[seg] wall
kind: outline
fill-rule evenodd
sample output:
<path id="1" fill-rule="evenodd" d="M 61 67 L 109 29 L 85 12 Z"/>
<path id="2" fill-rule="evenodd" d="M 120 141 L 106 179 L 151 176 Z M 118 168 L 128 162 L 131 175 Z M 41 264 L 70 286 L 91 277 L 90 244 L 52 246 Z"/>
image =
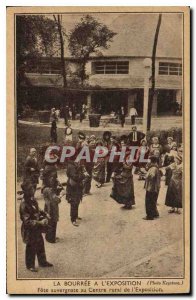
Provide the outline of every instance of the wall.
<path id="1" fill-rule="evenodd" d="M 92 61 L 88 62 L 87 67 L 89 78 L 89 83 L 96 86 L 97 85 L 104 88 L 144 88 L 144 67 L 143 62 L 144 58 L 138 58 L 134 57 L 127 59 L 119 58 L 118 60 L 129 60 L 129 74 L 93 74 L 91 64 L 92 66 Z M 182 76 L 166 75 L 158 75 L 159 61 L 164 62 L 181 62 L 181 59 L 157 59 L 155 67 L 156 73 L 156 87 L 163 89 L 182 89 Z M 102 58 L 98 61 L 105 61 L 107 58 Z M 110 58 L 110 60 L 116 60 L 118 59 L 114 59 Z"/>

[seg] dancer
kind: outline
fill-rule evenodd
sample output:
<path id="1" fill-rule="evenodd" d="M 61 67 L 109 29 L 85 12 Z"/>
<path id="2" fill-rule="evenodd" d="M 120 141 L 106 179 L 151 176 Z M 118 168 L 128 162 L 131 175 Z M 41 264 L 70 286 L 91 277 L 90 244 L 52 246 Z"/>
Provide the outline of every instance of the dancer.
<path id="1" fill-rule="evenodd" d="M 159 217 L 159 213 L 157 209 L 157 201 L 159 193 L 160 187 L 160 183 L 161 177 L 158 165 L 158 160 L 156 156 L 151 156 L 150 159 L 151 162 L 148 168 L 148 171 L 146 175 L 145 184 L 146 194 L 145 198 L 146 216 L 146 217 L 142 219 L 147 220 L 152 220 L 155 218 Z"/>
<path id="2" fill-rule="evenodd" d="M 133 166 L 132 163 L 126 162 L 126 160 L 123 164 L 122 172 L 119 174 L 115 174 L 112 178 L 113 182 L 113 186 L 112 191 L 110 197 L 120 204 L 124 204 L 124 209 L 132 209 L 132 205 L 136 205 L 135 204 L 134 187 L 132 171 Z"/>
<path id="3" fill-rule="evenodd" d="M 175 164 L 173 164 L 169 167 L 172 167 L 172 175 L 169 184 L 167 192 L 165 201 L 165 205 L 171 207 L 171 209 L 167 212 L 171 213 L 175 213 L 180 214 L 180 208 L 182 208 L 182 174 L 183 170 L 182 159 L 179 155 L 174 158 Z"/>

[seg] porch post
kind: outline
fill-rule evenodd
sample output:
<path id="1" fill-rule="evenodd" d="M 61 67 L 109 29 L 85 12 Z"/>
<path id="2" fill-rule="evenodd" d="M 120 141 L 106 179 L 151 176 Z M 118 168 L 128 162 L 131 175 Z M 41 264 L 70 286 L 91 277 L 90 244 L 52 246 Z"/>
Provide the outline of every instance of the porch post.
<path id="1" fill-rule="evenodd" d="M 137 92 L 131 92 L 131 90 L 128 94 L 128 107 L 127 108 L 128 112 L 127 112 L 129 116 L 129 112 L 131 107 L 134 107 L 137 94 L 135 93 Z"/>
<path id="2" fill-rule="evenodd" d="M 89 92 L 87 96 L 87 114 L 88 116 L 90 112 L 91 114 L 91 108 L 92 108 L 91 104 L 91 100 L 92 92 Z"/>
<path id="3" fill-rule="evenodd" d="M 183 90 L 179 89 L 177 90 L 176 91 L 176 100 L 181 106 L 182 102 L 182 91 Z"/>
<path id="4" fill-rule="evenodd" d="M 153 100 L 152 111 L 152 116 L 155 116 L 156 118 L 157 114 L 157 104 L 158 92 L 156 91 L 153 96 Z"/>
<path id="5" fill-rule="evenodd" d="M 146 135 L 147 129 L 147 124 L 148 110 L 149 92 L 149 83 L 150 71 L 152 62 L 150 58 L 145 58 L 143 62 L 144 66 L 144 93 L 143 110 L 143 131 Z"/>

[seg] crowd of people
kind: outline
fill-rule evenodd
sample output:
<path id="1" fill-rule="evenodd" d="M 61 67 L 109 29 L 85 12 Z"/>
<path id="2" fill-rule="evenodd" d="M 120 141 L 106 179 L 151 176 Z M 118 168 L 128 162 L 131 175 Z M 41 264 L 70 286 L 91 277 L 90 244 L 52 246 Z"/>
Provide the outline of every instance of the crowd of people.
<path id="1" fill-rule="evenodd" d="M 124 209 L 131 210 L 133 205 L 137 205 L 137 199 L 135 199 L 134 186 L 136 180 L 144 180 L 145 198 L 145 209 L 146 213 L 145 220 L 152 220 L 159 217 L 159 213 L 157 207 L 157 201 L 161 185 L 160 186 L 161 177 L 165 176 L 165 183 L 168 187 L 165 201 L 165 205 L 171 208 L 167 212 L 181 214 L 180 210 L 183 206 L 182 200 L 183 152 L 183 144 L 177 145 L 172 136 L 168 136 L 166 144 L 161 144 L 158 137 L 154 136 L 150 141 L 146 139 L 145 134 L 137 130 L 136 125 L 132 126 L 132 130 L 129 135 L 114 136 L 110 131 L 105 131 L 100 139 L 94 135 L 86 136 L 84 132 L 79 132 L 77 141 L 72 139 L 72 130 L 68 121 L 65 131 L 65 135 L 63 145 L 74 145 L 77 153 L 85 146 L 90 149 L 91 156 L 99 145 L 107 148 L 109 153 L 114 146 L 116 149 L 116 153 L 111 161 L 108 154 L 104 157 L 99 157 L 96 162 L 92 160 L 88 161 L 81 160 L 76 162 L 76 156 L 70 157 L 63 166 L 66 174 L 65 178 L 66 182 L 60 183 L 58 176 L 59 160 L 52 163 L 44 159 L 41 166 L 38 163 L 36 148 L 32 148 L 24 164 L 24 175 L 23 182 L 21 186 L 23 191 L 23 199 L 20 206 L 20 215 L 22 223 L 22 233 L 23 239 L 26 244 L 26 267 L 31 271 L 38 271 L 35 268 L 35 258 L 37 254 L 39 266 L 44 267 L 49 267 L 53 265 L 47 262 L 42 234 L 45 233 L 46 242 L 55 243 L 59 240 L 56 236 L 57 225 L 59 218 L 59 204 L 62 198 L 66 199 L 70 205 L 70 215 L 71 221 L 74 226 L 78 227 L 80 218 L 79 213 L 79 206 L 83 197 L 92 193 L 91 188 L 92 180 L 95 180 L 97 189 L 102 188 L 106 182 L 112 182 L 109 197 L 118 203 L 122 205 Z M 35 198 L 35 192 L 40 178 L 42 181 L 42 186 L 41 190 L 45 204 L 43 211 L 39 209 L 38 203 Z M 126 160 L 130 153 L 130 147 L 137 146 L 137 150 L 134 155 L 134 161 Z M 125 160 L 121 161 L 118 154 L 122 148 L 126 148 Z M 57 143 L 55 132 L 55 125 L 52 125 L 51 130 L 54 128 L 53 143 Z M 59 158 L 57 153 L 51 152 L 49 156 Z M 144 161 L 140 161 L 140 156 L 143 152 Z"/>

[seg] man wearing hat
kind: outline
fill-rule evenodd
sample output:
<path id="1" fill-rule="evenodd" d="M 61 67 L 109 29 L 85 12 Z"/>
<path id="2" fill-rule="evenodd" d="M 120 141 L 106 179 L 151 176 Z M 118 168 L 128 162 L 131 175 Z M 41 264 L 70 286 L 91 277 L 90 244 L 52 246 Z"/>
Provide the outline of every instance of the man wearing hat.
<path id="1" fill-rule="evenodd" d="M 21 185 L 22 189 L 24 193 L 24 198 L 20 205 L 20 218 L 22 222 L 21 232 L 23 240 L 26 245 L 25 261 L 27 269 L 33 272 L 37 272 L 37 269 L 35 269 L 35 259 L 37 255 L 38 262 L 40 267 L 52 267 L 53 265 L 46 260 L 46 257 L 43 237 L 42 236 L 42 232 L 45 232 L 48 222 L 48 216 L 44 212 L 39 209 L 38 204 L 34 196 L 35 191 L 33 186 L 31 182 L 27 181 Z"/>
<path id="2" fill-rule="evenodd" d="M 109 131 L 104 131 L 102 140 L 103 142 L 103 146 L 107 148 L 110 152 L 112 146 L 112 142 L 111 139 L 112 133 Z M 112 171 L 112 163 L 108 162 L 109 155 L 108 157 L 107 155 L 106 161 L 107 159 L 106 164 L 106 174 L 107 172 L 106 182 L 109 182 L 111 177 Z"/>
<path id="3" fill-rule="evenodd" d="M 36 187 L 39 181 L 39 177 L 40 173 L 37 158 L 37 152 L 35 148 L 31 148 L 29 154 L 26 159 L 24 167 L 24 173 L 23 182 L 28 181 L 30 181 L 34 187 L 35 191 L 36 189 Z"/>
<path id="4" fill-rule="evenodd" d="M 70 204 L 70 213 L 71 221 L 74 226 L 79 226 L 78 220 L 80 220 L 79 215 L 78 217 L 78 212 L 80 201 L 82 201 L 83 193 L 83 182 L 85 178 L 85 175 L 83 171 L 84 169 L 80 162 L 76 162 L 70 159 L 68 162 L 67 170 L 67 174 L 68 180 L 67 179 L 66 198 L 67 200 Z"/>
<path id="5" fill-rule="evenodd" d="M 76 144 L 76 150 L 80 151 L 81 148 L 85 145 L 87 145 L 86 139 L 86 135 L 82 132 L 80 130 L 78 133 L 78 140 Z"/>
<path id="6" fill-rule="evenodd" d="M 126 115 L 124 106 L 121 106 L 119 113 L 120 123 L 121 121 L 121 127 L 124 127 L 125 121 L 125 117 Z"/>
<path id="7" fill-rule="evenodd" d="M 132 127 L 132 131 L 128 136 L 128 141 L 131 147 L 132 146 L 140 146 L 142 138 L 143 140 L 145 136 L 145 134 L 139 131 L 137 131 L 137 127 L 135 125 L 133 126 Z"/>

